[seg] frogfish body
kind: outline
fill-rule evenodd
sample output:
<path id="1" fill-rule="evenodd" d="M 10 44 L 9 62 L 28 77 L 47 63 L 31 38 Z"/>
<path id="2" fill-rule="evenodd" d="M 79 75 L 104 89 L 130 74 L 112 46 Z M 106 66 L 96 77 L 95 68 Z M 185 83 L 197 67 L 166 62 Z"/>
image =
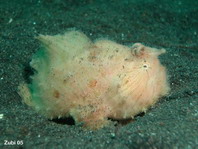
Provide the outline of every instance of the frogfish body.
<path id="1" fill-rule="evenodd" d="M 25 103 L 48 118 L 56 118 L 72 116 L 76 122 L 83 122 L 85 126 L 91 129 L 96 129 L 101 128 L 109 124 L 110 120 L 107 118 L 118 119 L 125 119 L 132 118 L 140 112 L 144 112 L 150 107 L 156 103 L 160 98 L 168 93 L 169 89 L 165 67 L 162 66 L 158 58 L 160 54 L 165 53 L 164 49 L 161 50 L 145 46 L 139 43 L 137 43 L 132 46 L 127 46 L 121 45 L 109 40 L 99 40 L 92 42 L 84 33 L 77 31 L 69 31 L 62 35 L 48 36 L 40 35 L 36 38 L 43 44 L 43 48 L 36 53 L 33 57 L 30 66 L 36 70 L 35 74 L 31 77 L 32 81 L 30 84 L 22 83 L 19 87 L 19 92 Z"/>

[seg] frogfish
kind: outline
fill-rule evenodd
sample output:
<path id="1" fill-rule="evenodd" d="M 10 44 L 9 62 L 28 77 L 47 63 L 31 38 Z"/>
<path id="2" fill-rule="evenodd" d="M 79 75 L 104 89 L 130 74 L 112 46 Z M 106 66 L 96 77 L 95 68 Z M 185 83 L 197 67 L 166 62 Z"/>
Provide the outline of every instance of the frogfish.
<path id="1" fill-rule="evenodd" d="M 73 31 L 68 31 L 64 34 L 51 36 L 47 35 L 40 35 L 36 38 L 42 43 L 42 48 L 33 55 L 30 65 L 35 71 L 31 78 L 31 83 L 22 82 L 19 86 L 19 93 L 25 103 L 34 109 L 39 113 L 50 119 L 68 117 L 73 117 L 76 123 L 82 123 L 86 128 L 93 129 L 98 129 L 107 126 L 113 121 L 110 120 L 122 120 L 132 118 L 141 112 L 145 112 L 159 100 L 163 96 L 167 95 L 170 89 L 166 69 L 159 61 L 158 56 L 166 52 L 166 50 L 153 48 L 146 46 L 140 43 L 136 43 L 130 46 L 122 45 L 110 40 L 104 39 L 100 39 L 93 41 L 80 31 L 72 30 Z"/>

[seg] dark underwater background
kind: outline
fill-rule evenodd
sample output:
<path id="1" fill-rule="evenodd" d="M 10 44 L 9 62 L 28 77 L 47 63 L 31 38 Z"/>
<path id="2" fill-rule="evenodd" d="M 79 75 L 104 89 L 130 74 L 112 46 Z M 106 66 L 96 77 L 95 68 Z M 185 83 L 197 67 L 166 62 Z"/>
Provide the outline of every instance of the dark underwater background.
<path id="1" fill-rule="evenodd" d="M 82 148 L 98 149 L 102 148 L 125 149 L 185 149 L 193 149 L 198 148 L 198 1 L 194 0 L 0 0 L 0 148 L 39 149 L 56 149 L 67 148 L 71 149 Z M 75 125 L 72 119 L 53 120 L 51 121 L 40 115 L 23 103 L 21 98 L 17 92 L 18 85 L 32 74 L 32 70 L 27 67 L 33 54 L 39 49 L 40 43 L 34 38 L 39 34 L 50 35 L 61 34 L 72 28 L 83 31 L 87 35 L 93 40 L 99 38 L 107 38 L 122 44 L 128 45 L 136 42 L 140 42 L 153 47 L 164 48 L 168 51 L 165 55 L 160 56 L 161 63 L 166 66 L 168 71 L 171 90 L 170 94 L 162 99 L 145 114 L 141 114 L 136 117 L 134 121 L 126 124 L 120 122 L 116 125 L 109 128 L 105 128 L 95 131 L 82 130 L 81 126 Z M 6 141 L 10 144 L 5 146 Z"/>

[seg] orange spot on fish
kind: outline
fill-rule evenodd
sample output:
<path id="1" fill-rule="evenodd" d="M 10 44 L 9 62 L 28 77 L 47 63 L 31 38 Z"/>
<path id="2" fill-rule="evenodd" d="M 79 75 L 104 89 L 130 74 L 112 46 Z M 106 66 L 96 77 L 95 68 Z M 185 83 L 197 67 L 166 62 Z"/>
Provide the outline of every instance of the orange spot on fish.
<path id="1" fill-rule="evenodd" d="M 54 89 L 53 95 L 55 98 L 59 98 L 60 96 L 60 95 L 59 91 L 55 90 Z"/>
<path id="2" fill-rule="evenodd" d="M 90 88 L 94 88 L 96 86 L 97 82 L 97 80 L 93 80 L 89 81 L 88 87 L 89 86 Z"/>

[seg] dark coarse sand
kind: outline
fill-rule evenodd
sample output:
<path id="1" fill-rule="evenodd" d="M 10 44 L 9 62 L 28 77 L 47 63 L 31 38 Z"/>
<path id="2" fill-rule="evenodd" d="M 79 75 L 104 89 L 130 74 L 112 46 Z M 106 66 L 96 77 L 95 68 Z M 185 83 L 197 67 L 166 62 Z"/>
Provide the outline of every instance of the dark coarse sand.
<path id="1" fill-rule="evenodd" d="M 0 0 L 0 108 L 0 148 L 40 149 L 83 148 L 97 149 L 102 148 L 125 149 L 129 148 L 162 149 L 193 149 L 198 148 L 198 1 L 194 0 L 98 0 Z M 82 31 L 92 39 L 104 37 L 115 41 L 122 44 L 129 45 L 136 42 L 141 42 L 150 46 L 160 48 L 166 48 L 167 54 L 160 56 L 161 62 L 167 67 L 171 88 L 171 92 L 169 96 L 165 97 L 146 113 L 136 117 L 135 120 L 125 125 L 120 122 L 114 126 L 96 131 L 90 131 L 82 129 L 80 125 L 74 125 L 71 119 L 55 120 L 50 121 L 22 103 L 21 97 L 17 94 L 17 87 L 19 83 L 27 79 L 32 73 L 28 66 L 32 56 L 38 49 L 40 44 L 34 37 L 40 34 L 44 34 L 53 35 L 65 32 L 69 28 L 75 28 Z"/>

